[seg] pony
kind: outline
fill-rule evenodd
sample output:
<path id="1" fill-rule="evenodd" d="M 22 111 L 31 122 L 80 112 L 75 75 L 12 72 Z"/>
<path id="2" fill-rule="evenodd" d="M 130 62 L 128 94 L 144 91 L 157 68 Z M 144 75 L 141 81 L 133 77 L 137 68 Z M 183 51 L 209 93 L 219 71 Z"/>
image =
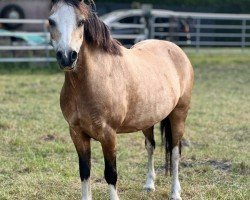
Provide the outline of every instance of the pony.
<path id="1" fill-rule="evenodd" d="M 48 21 L 52 44 L 56 52 L 57 61 L 60 67 L 65 73 L 65 81 L 61 91 L 60 104 L 63 115 L 69 125 L 70 133 L 79 158 L 79 168 L 82 187 L 82 200 L 92 200 L 90 181 L 91 159 L 91 138 L 100 142 L 103 152 L 105 164 L 104 176 L 109 187 L 111 200 L 118 200 L 117 185 L 116 153 L 117 147 L 117 134 L 142 131 L 145 137 L 146 148 L 148 155 L 148 170 L 144 189 L 155 191 L 154 147 L 155 149 L 154 126 L 160 122 L 162 135 L 166 148 L 166 172 L 171 171 L 172 179 L 171 199 L 177 200 L 181 199 L 180 194 L 181 190 L 178 173 L 181 145 L 181 139 L 184 133 L 184 126 L 189 108 L 194 76 L 192 65 L 183 51 L 176 45 L 168 41 L 152 40 L 145 40 L 128 49 L 124 47 L 112 37 L 108 27 L 101 21 L 93 10 L 91 5 L 79 0 L 52 0 L 52 7 Z"/>

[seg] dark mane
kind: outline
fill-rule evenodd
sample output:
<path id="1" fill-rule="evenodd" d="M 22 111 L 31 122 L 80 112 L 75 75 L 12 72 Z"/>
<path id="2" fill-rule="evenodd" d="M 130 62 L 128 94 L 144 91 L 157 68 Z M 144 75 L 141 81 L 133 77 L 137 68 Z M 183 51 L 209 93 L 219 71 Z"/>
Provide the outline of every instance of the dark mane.
<path id="1" fill-rule="evenodd" d="M 97 46 L 102 48 L 105 52 L 116 55 L 121 55 L 120 46 L 121 45 L 118 41 L 113 39 L 111 36 L 110 31 L 106 24 L 100 20 L 96 14 L 96 13 L 91 12 L 89 18 L 87 18 L 84 25 L 84 29 L 85 39 L 87 43 L 93 46 Z"/>
<path id="2" fill-rule="evenodd" d="M 120 48 L 121 44 L 116 40 L 111 37 L 111 34 L 109 29 L 106 24 L 99 19 L 96 13 L 92 11 L 92 6 L 96 6 L 95 5 L 93 0 L 89 0 L 89 5 L 82 3 L 78 0 L 52 0 L 53 5 L 60 1 L 64 1 L 64 2 L 77 8 L 86 15 L 87 14 L 84 25 L 84 32 L 85 40 L 87 44 L 92 46 L 101 48 L 102 49 L 106 52 L 115 55 L 121 55 L 121 50 Z"/>

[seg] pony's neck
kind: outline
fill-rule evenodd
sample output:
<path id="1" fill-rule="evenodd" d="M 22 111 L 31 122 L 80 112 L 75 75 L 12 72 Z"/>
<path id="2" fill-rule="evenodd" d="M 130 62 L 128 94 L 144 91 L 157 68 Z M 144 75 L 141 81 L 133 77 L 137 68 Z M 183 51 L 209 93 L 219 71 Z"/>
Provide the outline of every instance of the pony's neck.
<path id="1" fill-rule="evenodd" d="M 96 66 L 107 56 L 108 56 L 108 53 L 103 51 L 101 47 L 95 47 L 85 42 L 83 42 L 82 46 L 79 53 L 79 57 L 77 62 L 76 71 L 81 74 L 85 72 L 87 72 L 92 69 Z"/>
<path id="2" fill-rule="evenodd" d="M 105 71 L 109 71 L 110 69 L 109 68 L 113 66 L 111 65 L 107 65 L 107 63 L 111 63 L 120 58 L 120 56 L 118 55 L 113 55 L 105 51 L 101 48 L 95 47 L 84 42 L 80 50 L 79 54 L 79 58 L 78 58 L 75 70 L 67 72 L 65 72 L 65 81 L 69 83 L 70 83 L 71 86 L 75 87 L 77 86 L 73 83 L 75 82 L 84 84 L 89 80 L 89 76 L 94 74 L 95 73 L 105 73 Z"/>

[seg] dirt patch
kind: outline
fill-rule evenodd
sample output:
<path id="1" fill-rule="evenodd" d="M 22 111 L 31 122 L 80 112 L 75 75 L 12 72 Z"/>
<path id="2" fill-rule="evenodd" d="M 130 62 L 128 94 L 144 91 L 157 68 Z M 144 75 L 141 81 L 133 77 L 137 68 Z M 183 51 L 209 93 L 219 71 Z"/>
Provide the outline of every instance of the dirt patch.
<path id="1" fill-rule="evenodd" d="M 196 148 L 203 149 L 204 148 L 208 148 L 209 147 L 209 143 L 204 143 L 192 142 L 191 145 L 192 146 Z"/>
<path id="2" fill-rule="evenodd" d="M 18 173 L 30 173 L 31 171 L 32 170 L 28 167 L 23 167 L 25 168 L 20 168 L 22 169 L 18 170 Z"/>
<path id="3" fill-rule="evenodd" d="M 0 123 L 0 130 L 6 130 L 11 129 L 11 126 L 9 124 L 5 123 Z"/>
<path id="4" fill-rule="evenodd" d="M 249 130 L 245 129 L 246 130 L 242 130 L 238 132 L 238 133 L 234 135 L 233 139 L 239 142 L 241 142 L 250 141 Z"/>
<path id="5" fill-rule="evenodd" d="M 241 175 L 249 175 L 250 173 L 250 166 L 244 162 L 242 162 L 240 163 L 234 164 L 232 170 L 237 173 Z"/>
<path id="6" fill-rule="evenodd" d="M 191 168 L 199 166 L 205 167 L 206 166 L 210 166 L 214 168 L 215 169 L 228 172 L 229 171 L 232 169 L 232 163 L 229 161 L 221 161 L 213 159 L 211 159 L 204 161 L 200 161 L 200 162 L 196 160 L 192 159 L 186 160 L 188 159 L 183 159 L 185 160 L 181 161 L 181 167 L 187 168 Z"/>
<path id="7" fill-rule="evenodd" d="M 3 169 L 2 169 L 0 169 L 0 173 L 1 175 L 9 173 L 5 170 Z"/>
<path id="8" fill-rule="evenodd" d="M 58 133 L 56 132 L 54 133 L 48 134 L 43 136 L 39 138 L 39 142 L 53 142 L 53 141 L 66 143 L 70 142 L 70 143 L 72 142 L 70 138 L 69 134 Z"/>
<path id="9" fill-rule="evenodd" d="M 47 141 L 53 141 L 57 138 L 53 135 L 49 134 L 47 135 L 42 137 L 42 140 Z"/>
<path id="10" fill-rule="evenodd" d="M 216 169 L 218 169 L 224 171 L 229 171 L 232 167 L 232 163 L 229 161 L 227 161 L 223 162 L 225 161 L 211 160 L 207 160 L 209 161 L 205 162 Z"/>

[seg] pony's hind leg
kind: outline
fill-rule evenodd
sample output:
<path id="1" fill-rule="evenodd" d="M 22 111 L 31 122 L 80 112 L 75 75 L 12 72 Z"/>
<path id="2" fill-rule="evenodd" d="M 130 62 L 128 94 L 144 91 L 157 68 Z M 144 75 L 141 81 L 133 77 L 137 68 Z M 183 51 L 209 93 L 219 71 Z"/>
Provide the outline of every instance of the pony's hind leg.
<path id="1" fill-rule="evenodd" d="M 172 152 L 171 161 L 172 165 L 171 168 L 172 180 L 171 199 L 174 200 L 181 200 L 181 195 L 180 197 L 181 192 L 181 188 L 179 180 L 179 165 L 181 150 L 181 140 L 184 133 L 184 126 L 188 111 L 188 107 L 176 107 L 171 113 L 169 116 L 170 121 L 171 125 L 172 137 Z"/>
<path id="2" fill-rule="evenodd" d="M 82 200 L 90 200 L 92 199 L 90 183 L 90 172 L 91 164 L 90 160 L 91 154 L 90 137 L 81 131 L 81 129 L 77 128 L 70 128 L 70 133 L 78 154 L 79 160 L 79 166 L 80 176 L 82 183 Z"/>
<path id="3" fill-rule="evenodd" d="M 153 191 L 155 190 L 155 186 L 154 183 L 155 177 L 154 160 L 154 155 L 153 157 L 155 147 L 154 132 L 154 127 L 152 127 L 146 130 L 143 130 L 143 134 L 145 135 L 145 145 L 148 155 L 148 171 L 147 175 L 146 184 L 144 185 L 144 189 L 149 191 Z"/>

